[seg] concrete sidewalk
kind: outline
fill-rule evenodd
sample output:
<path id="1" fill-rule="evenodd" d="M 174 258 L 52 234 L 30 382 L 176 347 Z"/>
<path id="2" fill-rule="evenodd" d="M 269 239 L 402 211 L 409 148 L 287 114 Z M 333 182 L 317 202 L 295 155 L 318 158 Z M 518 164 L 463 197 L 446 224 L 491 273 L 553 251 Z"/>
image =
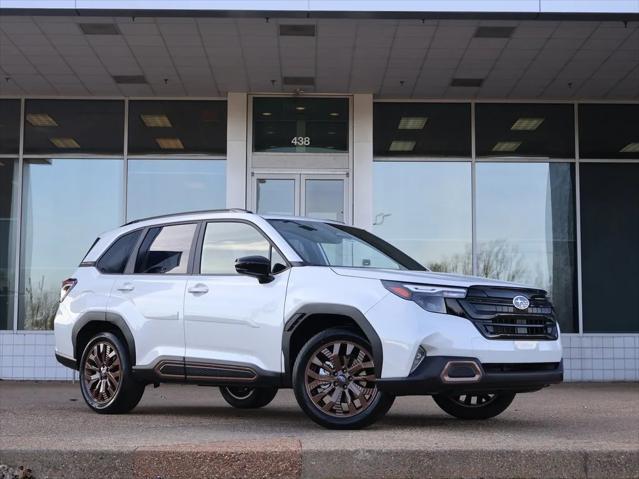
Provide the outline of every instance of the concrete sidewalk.
<path id="1" fill-rule="evenodd" d="M 428 397 L 399 398 L 386 418 L 364 431 L 327 431 L 315 425 L 299 410 L 291 391 L 281 391 L 272 404 L 261 410 L 237 410 L 226 405 L 216 388 L 164 385 L 157 389 L 148 388 L 140 405 L 129 415 L 107 416 L 92 413 L 83 402 L 77 384 L 0 381 L 0 464 L 30 467 L 36 478 L 114 478 L 303 477 L 493 477 L 497 478 L 572 477 L 639 478 L 639 383 L 565 384 L 536 393 L 520 395 L 506 412 L 492 421 L 466 422 L 447 417 Z"/>

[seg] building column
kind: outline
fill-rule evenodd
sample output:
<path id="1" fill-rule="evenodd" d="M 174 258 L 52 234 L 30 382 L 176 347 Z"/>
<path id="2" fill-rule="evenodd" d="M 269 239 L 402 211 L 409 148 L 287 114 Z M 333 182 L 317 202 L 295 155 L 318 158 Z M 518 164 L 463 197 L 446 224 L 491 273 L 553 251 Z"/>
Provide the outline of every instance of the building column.
<path id="1" fill-rule="evenodd" d="M 226 208 L 246 208 L 247 154 L 247 107 L 248 97 L 247 93 L 229 92 L 227 96 L 227 144 L 226 167 Z"/>
<path id="2" fill-rule="evenodd" d="M 353 225 L 369 230 L 372 228 L 373 214 L 373 196 L 372 192 L 373 174 L 373 94 L 353 94 L 353 191 Z"/>

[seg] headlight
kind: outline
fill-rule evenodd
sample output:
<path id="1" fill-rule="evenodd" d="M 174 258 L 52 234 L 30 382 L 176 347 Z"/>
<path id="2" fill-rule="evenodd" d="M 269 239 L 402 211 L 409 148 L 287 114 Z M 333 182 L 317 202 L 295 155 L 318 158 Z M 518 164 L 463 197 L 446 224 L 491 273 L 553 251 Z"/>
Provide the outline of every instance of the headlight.
<path id="1" fill-rule="evenodd" d="M 390 292 L 403 299 L 415 302 L 426 311 L 438 313 L 446 313 L 446 309 L 445 298 L 465 298 L 467 289 L 444 286 L 430 285 L 411 284 L 389 281 L 382 281 L 383 286 Z"/>

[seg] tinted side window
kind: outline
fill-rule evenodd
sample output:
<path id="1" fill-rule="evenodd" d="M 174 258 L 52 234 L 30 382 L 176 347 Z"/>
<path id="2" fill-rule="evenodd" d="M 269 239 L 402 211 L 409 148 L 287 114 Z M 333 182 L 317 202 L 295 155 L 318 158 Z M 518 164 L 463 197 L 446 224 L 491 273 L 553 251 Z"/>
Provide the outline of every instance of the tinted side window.
<path id="1" fill-rule="evenodd" d="M 223 275 L 236 275 L 235 260 L 242 257 L 256 255 L 271 258 L 271 245 L 260 232 L 253 227 L 245 223 L 233 222 L 213 222 L 207 224 L 202 249 L 200 274 Z M 285 267 L 278 266 L 277 272 L 286 268 L 284 260 L 278 255 L 276 261 Z"/>
<path id="2" fill-rule="evenodd" d="M 139 249 L 135 266 L 135 273 L 160 274 L 185 274 L 187 271 L 191 245 L 196 228 L 196 224 L 177 225 L 151 228 L 147 233 Z"/>
<path id="3" fill-rule="evenodd" d="M 110 246 L 97 263 L 97 269 L 101 272 L 107 274 L 122 274 L 125 268 L 130 255 L 141 233 L 141 229 L 124 235 L 119 238 Z"/>

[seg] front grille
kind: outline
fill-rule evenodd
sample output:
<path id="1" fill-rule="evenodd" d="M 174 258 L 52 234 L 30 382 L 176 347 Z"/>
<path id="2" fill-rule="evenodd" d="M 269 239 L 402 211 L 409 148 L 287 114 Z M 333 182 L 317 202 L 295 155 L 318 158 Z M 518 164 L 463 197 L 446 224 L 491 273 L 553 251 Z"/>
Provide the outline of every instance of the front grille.
<path id="1" fill-rule="evenodd" d="M 543 290 L 484 287 L 470 287 L 465 299 L 447 299 L 449 313 L 464 317 L 472 321 L 481 333 L 489 339 L 538 339 L 553 340 L 557 339 L 557 327 L 554 318 L 554 311 Z M 513 298 L 518 295 L 526 296 L 531 305 L 525 310 L 519 310 L 513 306 Z"/>

